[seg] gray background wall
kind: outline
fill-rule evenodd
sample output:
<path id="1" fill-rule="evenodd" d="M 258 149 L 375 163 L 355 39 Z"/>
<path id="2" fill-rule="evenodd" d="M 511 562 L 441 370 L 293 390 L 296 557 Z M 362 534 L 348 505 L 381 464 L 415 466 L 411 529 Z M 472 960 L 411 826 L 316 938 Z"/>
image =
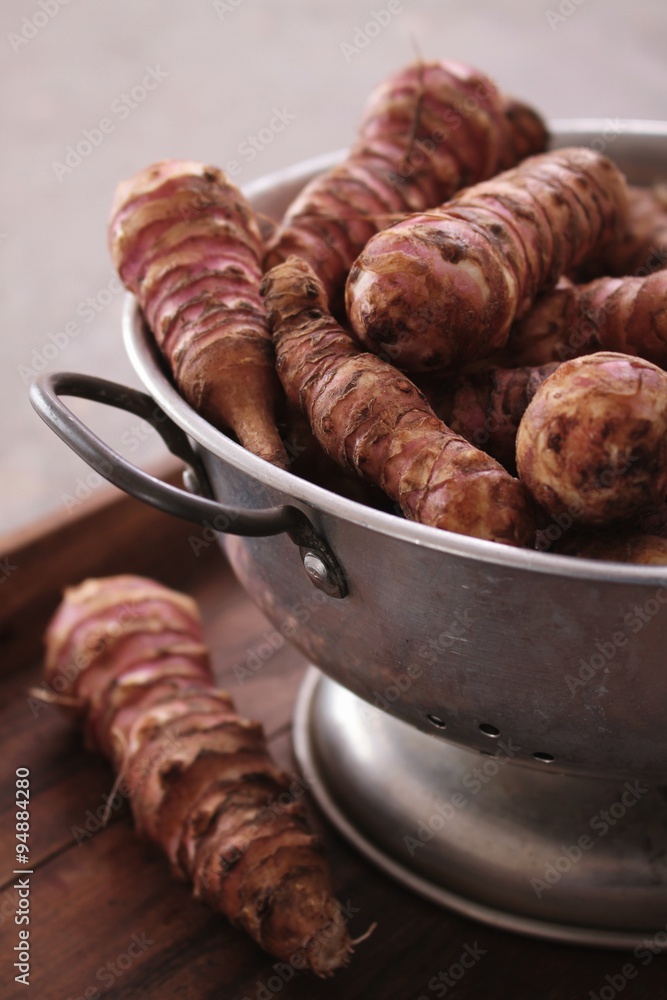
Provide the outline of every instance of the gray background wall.
<path id="1" fill-rule="evenodd" d="M 53 509 L 77 510 L 67 498 L 85 493 L 86 468 L 39 422 L 27 403 L 25 382 L 31 370 L 80 370 L 136 383 L 120 344 L 121 293 L 116 289 L 106 247 L 106 218 L 115 183 L 156 158 L 184 157 L 224 164 L 236 159 L 241 184 L 284 165 L 349 143 L 366 95 L 376 82 L 416 56 L 457 58 L 483 69 L 506 90 L 533 101 L 548 117 L 581 116 L 667 118 L 667 7 L 659 0 L 496 0 L 394 0 L 381 30 L 363 27 L 388 6 L 385 0 L 370 2 L 299 0 L 114 0 L 5 0 L 0 7 L 1 72 L 3 81 L 0 234 L 1 383 L 3 420 L 0 534 Z M 125 440 L 125 453 L 148 463 L 163 451 L 131 418 L 79 403 L 76 409 L 114 441 Z M 111 122 L 98 145 L 72 169 L 62 169 L 67 146 L 76 144 L 103 119 Z M 267 126 L 277 108 L 290 120 L 259 151 L 247 141 Z M 133 100 L 131 92 L 152 69 L 151 89 L 142 100 Z"/>

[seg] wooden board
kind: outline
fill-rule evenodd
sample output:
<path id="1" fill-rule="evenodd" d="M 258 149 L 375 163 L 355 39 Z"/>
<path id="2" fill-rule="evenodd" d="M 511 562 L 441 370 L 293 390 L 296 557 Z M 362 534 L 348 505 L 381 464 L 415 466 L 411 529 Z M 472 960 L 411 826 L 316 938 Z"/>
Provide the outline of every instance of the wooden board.
<path id="1" fill-rule="evenodd" d="M 80 575 L 138 568 L 181 586 L 200 601 L 220 683 L 231 691 L 242 713 L 263 720 L 275 756 L 286 770 L 296 771 L 291 753 L 290 724 L 293 702 L 306 665 L 301 656 L 285 644 L 250 679 L 239 684 L 236 668 L 270 626 L 239 587 L 214 547 L 196 561 L 187 540 L 192 530 L 128 500 L 108 500 L 81 522 L 67 561 L 56 528 L 30 542 L 33 564 L 43 566 L 44 592 L 37 586 L 9 597 L 25 629 L 31 600 L 36 608 L 31 642 L 15 640 L 0 680 L 0 728 L 6 776 L 0 791 L 0 907 L 2 1000 L 30 996 L 43 1000 L 144 998 L 210 1000 L 316 1000 L 335 997 L 350 1000 L 426 1000 L 453 995 L 460 1000 L 580 1000 L 622 994 L 624 1000 L 662 1000 L 667 994 L 667 967 L 664 958 L 640 959 L 629 954 L 559 946 L 500 932 L 436 907 L 399 886 L 361 857 L 312 809 L 328 847 L 338 897 L 349 910 L 352 936 L 361 936 L 374 921 L 378 925 L 371 937 L 359 945 L 350 965 L 330 981 L 319 981 L 263 954 L 245 935 L 192 899 L 186 886 L 172 880 L 161 857 L 133 834 L 127 804 L 120 804 L 103 830 L 96 818 L 114 779 L 106 762 L 83 751 L 77 730 L 56 708 L 34 704 L 27 691 L 40 680 L 40 663 L 33 650 L 57 586 L 80 579 Z M 14 770 L 27 766 L 31 775 L 31 990 L 14 982 L 11 966 L 19 929 L 14 923 Z M 636 973 L 619 991 L 629 963 Z M 102 528 L 106 531 L 97 561 L 94 556 Z"/>

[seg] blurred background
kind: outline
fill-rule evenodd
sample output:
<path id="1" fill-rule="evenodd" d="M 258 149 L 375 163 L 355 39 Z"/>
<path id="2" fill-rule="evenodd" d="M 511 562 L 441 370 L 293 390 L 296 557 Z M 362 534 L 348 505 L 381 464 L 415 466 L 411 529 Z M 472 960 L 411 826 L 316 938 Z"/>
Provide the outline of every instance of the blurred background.
<path id="1" fill-rule="evenodd" d="M 74 370 L 138 384 L 123 353 L 120 330 L 123 294 L 113 274 L 106 246 L 106 221 L 115 183 L 156 159 L 181 156 L 230 168 L 241 186 L 282 166 L 350 143 L 366 96 L 377 82 L 417 56 L 463 60 L 488 73 L 505 90 L 530 101 L 547 117 L 667 118 L 667 6 L 657 0 L 465 0 L 355 0 L 194 0 L 188 4 L 174 0 L 4 0 L 0 8 L 3 92 L 2 208 L 0 214 L 0 257 L 3 363 L 0 371 L 3 411 L 0 535 L 25 526 L 51 512 L 74 516 L 86 498 L 106 488 L 38 419 L 27 401 L 27 384 L 37 371 Z M 148 467 L 165 453 L 157 438 L 134 418 L 77 401 L 72 407 L 126 455 Z"/>

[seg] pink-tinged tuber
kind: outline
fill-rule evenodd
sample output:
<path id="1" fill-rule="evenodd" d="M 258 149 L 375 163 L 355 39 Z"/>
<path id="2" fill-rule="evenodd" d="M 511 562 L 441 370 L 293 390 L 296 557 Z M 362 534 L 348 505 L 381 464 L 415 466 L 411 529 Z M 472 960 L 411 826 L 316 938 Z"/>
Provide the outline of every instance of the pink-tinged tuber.
<path id="1" fill-rule="evenodd" d="M 159 161 L 117 187 L 111 214 L 109 240 L 112 258 L 124 285 L 137 297 L 148 324 L 171 367 L 177 385 L 188 402 L 216 427 L 233 432 L 247 449 L 274 464 L 287 468 L 288 460 L 276 426 L 275 412 L 280 392 L 266 317 L 258 292 L 261 275 L 262 241 L 252 209 L 236 186 L 218 168 L 188 161 Z"/>
<path id="2" fill-rule="evenodd" d="M 523 417 L 517 433 L 517 466 L 520 477 L 540 505 L 552 516 L 574 511 L 580 525 L 601 526 L 650 511 L 663 505 L 667 490 L 667 373 L 643 359 L 610 352 L 600 352 L 563 363 L 538 390 Z"/>
<path id="3" fill-rule="evenodd" d="M 276 347 L 278 371 L 289 400 L 307 413 L 316 440 L 333 460 L 375 484 L 399 504 L 406 518 L 447 530 L 518 546 L 527 545 L 533 540 L 535 527 L 530 503 L 522 485 L 496 462 L 437 419 L 421 392 L 402 373 L 374 355 L 361 352 L 351 337 L 330 315 L 323 285 L 306 262 L 294 256 L 267 273 L 262 286 Z"/>
<path id="4" fill-rule="evenodd" d="M 381 83 L 369 97 L 356 142 L 343 162 L 310 182 L 294 201 L 268 245 L 266 269 L 294 254 L 306 259 L 323 283 L 330 303 L 336 308 L 350 267 L 371 236 L 392 223 L 398 214 L 423 210 L 441 203 L 464 185 L 480 181 L 545 148 L 548 132 L 540 116 L 526 105 L 501 95 L 488 76 L 453 60 L 412 64 Z"/>
<path id="5" fill-rule="evenodd" d="M 275 956 L 324 977 L 347 963 L 352 947 L 341 911 L 332 894 L 330 875 L 320 839 L 310 831 L 302 800 L 290 793 L 290 778 L 270 760 L 261 724 L 239 717 L 228 694 L 215 688 L 196 604 L 189 598 L 148 579 L 131 575 L 88 580 L 68 590 L 47 629 L 45 678 L 63 704 L 81 714 L 88 746 L 110 757 L 119 779 L 127 786 L 137 830 L 164 850 L 175 876 L 193 881 L 195 895 L 245 930 L 262 947 Z"/>
<path id="6" fill-rule="evenodd" d="M 372 237 L 350 272 L 346 292 L 347 314 L 361 345 L 390 359 L 407 372 L 446 369 L 484 358 L 506 345 L 512 324 L 527 314 L 539 293 L 554 286 L 562 274 L 574 268 L 624 227 L 627 209 L 626 185 L 622 174 L 606 157 L 586 148 L 570 148 L 531 158 L 488 181 L 469 187 L 439 208 L 409 218 Z"/>

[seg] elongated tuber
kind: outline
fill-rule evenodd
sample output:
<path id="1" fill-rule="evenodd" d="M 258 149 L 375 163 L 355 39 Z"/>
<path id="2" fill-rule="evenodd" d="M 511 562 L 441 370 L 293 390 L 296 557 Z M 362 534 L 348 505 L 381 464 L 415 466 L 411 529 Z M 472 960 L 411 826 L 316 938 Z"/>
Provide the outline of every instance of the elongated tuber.
<path id="1" fill-rule="evenodd" d="M 663 368 L 667 366 L 667 270 L 659 270 L 643 277 L 603 277 L 582 285 L 575 285 L 565 279 L 561 280 L 556 288 L 539 299 L 534 309 L 512 329 L 505 351 L 505 358 L 515 363 L 544 363 L 543 359 L 564 360 L 585 354 L 603 350 L 639 356 Z"/>
<path id="2" fill-rule="evenodd" d="M 126 287 L 137 296 L 147 322 L 172 369 L 176 383 L 187 400 L 217 428 L 233 431 L 246 448 L 276 465 L 287 467 L 288 461 L 274 419 L 280 388 L 275 373 L 272 346 L 258 289 L 261 275 L 262 240 L 251 208 L 237 188 L 217 168 L 188 161 L 165 161 L 153 164 L 117 188 L 111 215 L 109 237 L 112 259 Z"/>
<path id="3" fill-rule="evenodd" d="M 193 881 L 195 895 L 245 929 L 267 952 L 324 976 L 346 963 L 352 947 L 340 910 L 331 893 L 330 876 L 320 840 L 310 832 L 303 804 L 290 791 L 290 778 L 271 763 L 260 724 L 239 718 L 228 694 L 215 689 L 207 650 L 203 644 L 199 613 L 193 601 L 150 580 L 131 575 L 89 580 L 68 590 L 46 633 L 46 679 L 69 707 L 76 706 L 83 717 L 88 747 L 108 754 L 119 776 L 129 787 L 132 810 L 138 830 L 163 848 L 176 875 Z"/>
<path id="4" fill-rule="evenodd" d="M 386 80 L 370 96 L 356 141 L 345 161 L 312 181 L 296 198 L 269 244 L 266 262 L 267 269 L 295 254 L 306 259 L 321 279 L 332 307 L 336 305 L 350 267 L 371 236 L 392 222 L 395 215 L 427 209 L 444 201 L 463 185 L 482 180 L 545 148 L 548 133 L 540 117 L 529 107 L 502 96 L 488 78 L 476 70 L 455 62 L 444 61 L 412 64 Z"/>
<path id="5" fill-rule="evenodd" d="M 667 266 L 667 191 L 663 185 L 652 190 L 629 186 L 628 191 L 629 208 L 626 228 L 620 236 L 603 247 L 578 270 L 577 279 L 584 280 L 604 276 L 622 276 L 631 275 L 641 277 Z"/>
<path id="6" fill-rule="evenodd" d="M 347 312 L 361 345 L 377 353 L 386 353 L 398 367 L 411 371 L 448 368 L 486 357 L 506 344 L 512 323 L 526 314 L 539 293 L 554 286 L 560 276 L 587 258 L 598 246 L 608 241 L 625 223 L 627 201 L 624 177 L 606 157 L 587 149 L 571 148 L 526 159 L 516 168 L 465 190 L 438 209 L 411 217 L 372 237 L 351 270 L 346 289 Z"/>
<path id="7" fill-rule="evenodd" d="M 329 313 L 323 285 L 306 262 L 294 256 L 265 275 L 262 288 L 276 345 L 278 371 L 290 401 L 301 406 L 308 416 L 315 437 L 327 453 L 344 468 L 351 469 L 382 488 L 399 505 L 407 518 L 456 532 L 519 546 L 529 544 L 534 534 L 532 510 L 522 485 L 493 460 L 438 420 L 420 391 L 403 374 L 372 354 L 364 354 Z"/>
<path id="8" fill-rule="evenodd" d="M 645 360 L 610 352 L 600 352 L 563 363 L 535 394 L 524 415 L 517 434 L 517 465 L 520 476 L 539 504 L 552 516 L 571 512 L 582 525 L 602 525 L 622 520 L 661 507 L 667 493 L 667 373 Z"/>
<path id="9" fill-rule="evenodd" d="M 510 471 L 515 472 L 515 450 L 517 429 L 528 405 L 541 385 L 558 368 L 558 362 L 542 366 L 505 369 L 493 367 L 474 374 L 445 377 L 431 377 L 428 385 L 421 386 L 436 415 L 455 432 L 494 458 Z"/>

